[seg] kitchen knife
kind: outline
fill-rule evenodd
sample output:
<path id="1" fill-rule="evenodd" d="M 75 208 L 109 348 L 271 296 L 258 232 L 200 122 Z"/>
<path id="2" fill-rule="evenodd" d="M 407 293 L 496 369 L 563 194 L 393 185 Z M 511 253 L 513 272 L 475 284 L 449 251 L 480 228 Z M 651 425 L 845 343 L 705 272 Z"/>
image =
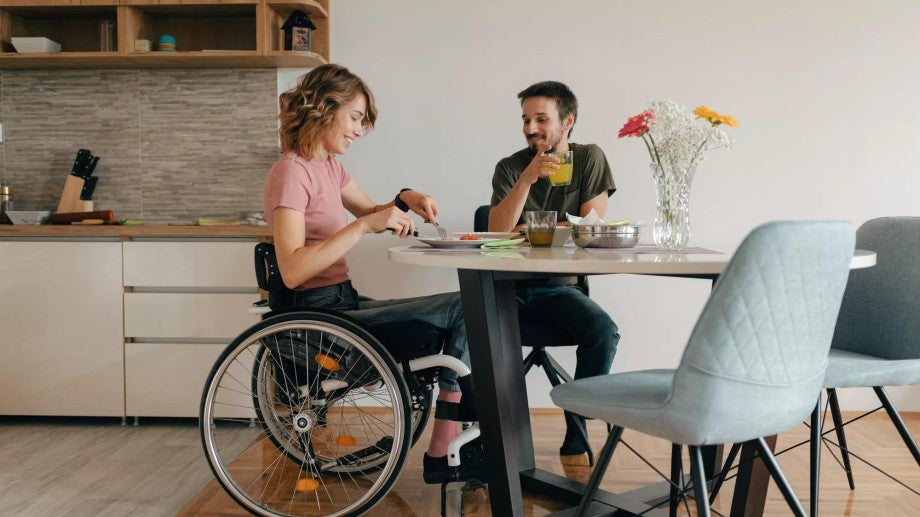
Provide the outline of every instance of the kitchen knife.
<path id="1" fill-rule="evenodd" d="M 98 176 L 85 177 L 85 181 L 80 196 L 80 200 L 87 201 L 91 200 L 97 182 L 99 178 Z"/>
<path id="2" fill-rule="evenodd" d="M 84 179 L 88 179 L 94 171 L 100 159 L 100 156 L 94 156 L 91 160 L 87 162 L 81 175 Z"/>
<path id="3" fill-rule="evenodd" d="M 75 176 L 82 176 L 82 172 L 86 166 L 87 162 L 91 160 L 92 154 L 90 150 L 86 149 L 79 149 L 75 158 L 72 168 L 71 174 Z"/>

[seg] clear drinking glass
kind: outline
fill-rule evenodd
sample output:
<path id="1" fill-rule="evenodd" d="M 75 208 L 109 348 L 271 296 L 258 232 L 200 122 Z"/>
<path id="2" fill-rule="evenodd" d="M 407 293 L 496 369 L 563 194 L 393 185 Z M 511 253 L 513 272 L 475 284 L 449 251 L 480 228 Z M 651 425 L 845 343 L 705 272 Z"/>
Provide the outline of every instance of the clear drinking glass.
<path id="1" fill-rule="evenodd" d="M 548 247 L 552 245 L 555 230 L 557 221 L 557 211 L 526 211 L 525 218 L 528 239 L 532 246 L 537 247 Z"/>
<path id="2" fill-rule="evenodd" d="M 549 178 L 550 183 L 554 186 L 564 186 L 570 184 L 573 172 L 573 150 L 559 152 L 549 153 L 561 160 L 558 168 Z"/>

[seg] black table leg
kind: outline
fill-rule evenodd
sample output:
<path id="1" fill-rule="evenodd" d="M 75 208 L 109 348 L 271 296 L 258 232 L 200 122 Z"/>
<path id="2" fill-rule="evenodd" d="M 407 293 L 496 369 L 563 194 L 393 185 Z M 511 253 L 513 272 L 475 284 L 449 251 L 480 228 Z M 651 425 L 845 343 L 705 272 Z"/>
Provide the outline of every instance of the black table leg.
<path id="1" fill-rule="evenodd" d="M 514 285 L 513 281 L 496 278 L 492 271 L 458 270 L 470 351 L 473 380 L 475 385 L 482 440 L 489 463 L 488 485 L 492 516 L 522 516 L 524 511 L 522 485 L 539 493 L 576 504 L 584 490 L 584 484 L 535 468 L 535 463 L 527 395 L 521 356 L 520 334 Z M 619 509 L 618 515 L 635 515 L 641 512 L 650 517 L 665 515 L 657 510 L 648 511 L 648 505 L 638 500 L 598 490 L 591 511 L 599 515 Z"/>
<path id="2" fill-rule="evenodd" d="M 496 281 L 491 271 L 459 270 L 459 280 L 470 349 L 472 374 L 476 389 L 481 434 L 485 451 L 489 460 L 489 478 L 488 483 L 492 516 L 523 516 L 523 505 L 520 472 L 532 470 L 535 466 L 526 388 L 521 360 L 520 334 L 513 281 Z"/>

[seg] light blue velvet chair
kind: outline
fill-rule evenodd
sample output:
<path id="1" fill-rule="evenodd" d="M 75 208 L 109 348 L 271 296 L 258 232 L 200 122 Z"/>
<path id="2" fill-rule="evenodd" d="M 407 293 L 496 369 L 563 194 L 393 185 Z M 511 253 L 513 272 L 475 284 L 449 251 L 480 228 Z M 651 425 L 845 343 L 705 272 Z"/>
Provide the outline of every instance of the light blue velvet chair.
<path id="1" fill-rule="evenodd" d="M 867 221 L 857 230 L 856 247 L 876 252 L 876 265 L 870 268 L 853 270 L 850 275 L 833 338 L 828 367 L 824 383 L 844 466 L 851 490 L 855 488 L 836 392 L 837 388 L 872 387 L 916 462 L 920 465 L 920 451 L 883 386 L 903 386 L 920 384 L 920 217 L 885 217 Z M 818 497 L 816 492 L 812 497 L 812 513 L 816 513 Z M 817 465 L 812 466 L 813 483 L 816 487 Z M 818 428 L 812 427 L 812 442 L 817 441 Z"/>
<path id="2" fill-rule="evenodd" d="M 700 446 L 748 442 L 755 448 L 795 514 L 805 514 L 763 438 L 792 428 L 813 412 L 822 387 L 836 318 L 847 280 L 854 247 L 854 230 L 849 223 L 837 221 L 817 222 L 770 222 L 753 230 L 741 244 L 713 290 L 690 337 L 677 369 L 636 371 L 578 380 L 555 387 L 550 394 L 556 404 L 569 411 L 614 424 L 578 508 L 578 516 L 586 513 L 624 428 L 629 428 L 672 441 L 678 466 L 682 445 L 688 445 L 694 494 L 699 515 L 711 515 Z M 671 488 L 671 509 L 676 508 L 678 491 Z M 680 473 L 672 468 L 672 483 L 676 483 Z"/>

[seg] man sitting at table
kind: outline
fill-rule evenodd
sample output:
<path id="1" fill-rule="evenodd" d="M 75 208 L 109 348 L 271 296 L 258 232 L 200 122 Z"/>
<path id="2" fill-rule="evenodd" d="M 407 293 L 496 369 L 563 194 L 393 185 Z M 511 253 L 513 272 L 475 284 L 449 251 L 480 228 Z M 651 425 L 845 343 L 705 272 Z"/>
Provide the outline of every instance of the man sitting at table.
<path id="1" fill-rule="evenodd" d="M 577 98 L 565 84 L 553 80 L 534 84 L 518 94 L 522 109 L 523 132 L 529 146 L 497 162 L 492 180 L 493 190 L 489 220 L 489 231 L 509 231 L 522 227 L 524 211 L 553 209 L 564 222 L 566 212 L 585 217 L 593 208 L 600 217 L 605 216 L 609 195 L 616 191 L 611 171 L 603 151 L 596 144 L 576 144 L 568 140 L 577 117 Z M 533 343 L 545 346 L 577 344 L 575 379 L 608 374 L 615 354 L 619 337 L 618 328 L 607 312 L 577 287 L 575 276 L 517 283 L 517 297 L 520 322 L 551 326 L 568 340 L 558 343 Z M 558 168 L 559 159 L 545 153 L 572 150 L 574 155 L 573 175 L 569 185 L 553 187 L 547 178 Z M 574 419 L 585 420 L 566 413 L 567 432 L 560 450 L 560 455 L 580 455 L 586 452 L 584 445 L 578 437 Z"/>

